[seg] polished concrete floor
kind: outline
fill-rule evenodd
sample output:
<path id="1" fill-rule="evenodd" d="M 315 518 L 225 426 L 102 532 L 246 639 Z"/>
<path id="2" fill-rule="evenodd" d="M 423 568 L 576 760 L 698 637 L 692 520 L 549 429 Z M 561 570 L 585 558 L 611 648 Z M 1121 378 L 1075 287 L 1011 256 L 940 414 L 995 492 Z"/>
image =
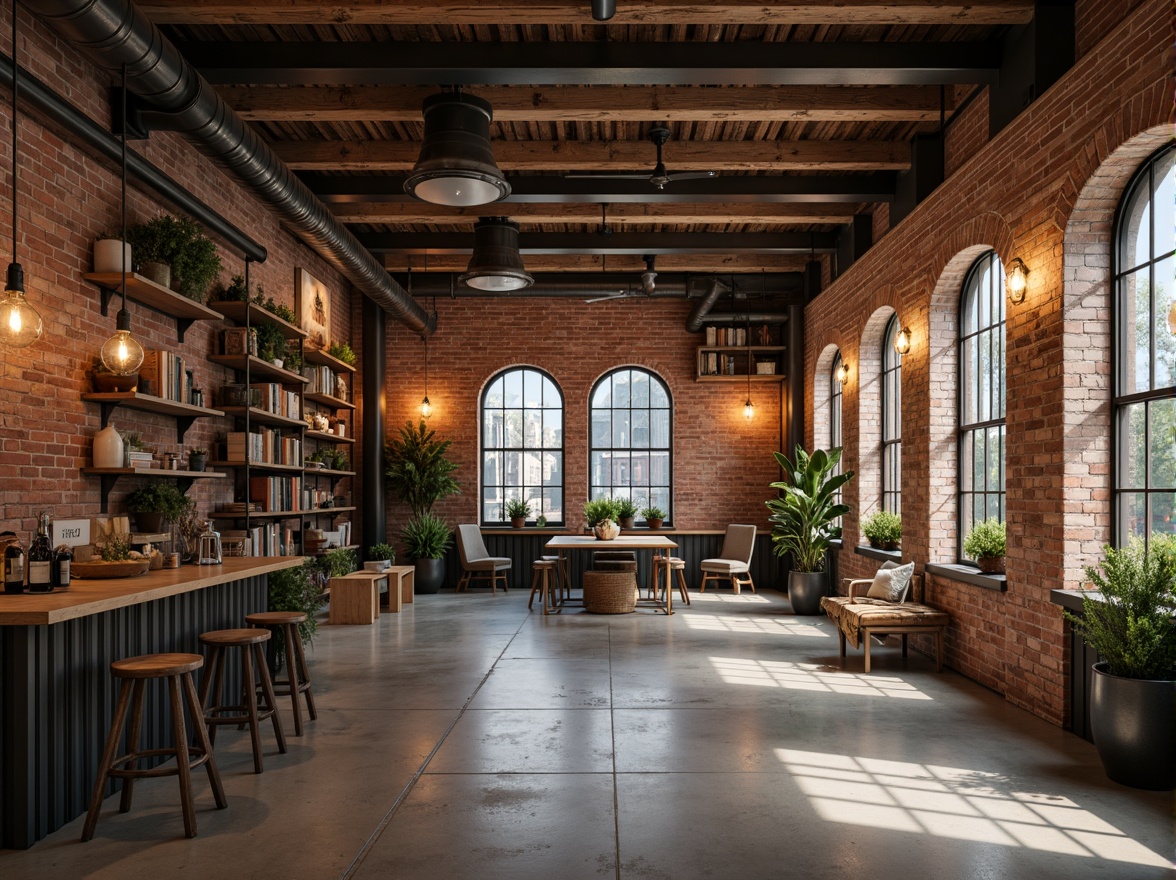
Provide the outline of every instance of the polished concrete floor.
<path id="1" fill-rule="evenodd" d="M 525 593 L 418 596 L 414 605 L 369 627 L 321 627 L 310 658 L 320 717 L 280 756 L 269 735 L 264 774 L 253 774 L 247 733 L 224 728 L 216 746 L 230 807 L 215 811 L 206 778 L 197 778 L 198 838 L 184 840 L 174 778 L 139 782 L 132 811 L 119 815 L 116 797 L 106 802 L 94 841 L 80 844 L 81 817 L 26 852 L 0 853 L 0 878 L 169 878 L 182 876 L 316 880 L 320 878 L 644 878 L 894 878 L 920 880 L 1172 877 L 1173 837 L 1171 795 L 1128 790 L 1105 779 L 1091 745 L 1004 703 L 1000 697 L 948 670 L 938 675 L 927 658 L 890 647 L 875 649 L 874 672 L 864 675 L 860 650 L 840 661 L 836 634 L 823 619 L 794 617 L 781 594 L 764 590 L 757 596 L 707 592 L 669 618 L 648 611 L 622 616 L 528 614 Z"/>

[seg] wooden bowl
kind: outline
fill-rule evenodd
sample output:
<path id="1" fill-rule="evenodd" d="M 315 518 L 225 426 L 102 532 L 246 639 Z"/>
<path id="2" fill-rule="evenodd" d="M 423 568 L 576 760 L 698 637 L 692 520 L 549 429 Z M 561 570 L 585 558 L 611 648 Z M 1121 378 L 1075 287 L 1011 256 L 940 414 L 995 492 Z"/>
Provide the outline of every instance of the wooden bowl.
<path id="1" fill-rule="evenodd" d="M 139 379 L 138 374 L 122 375 L 107 373 L 93 372 L 92 381 L 95 391 L 100 393 L 121 392 L 128 392 L 136 390 Z"/>
<path id="2" fill-rule="evenodd" d="M 86 579 L 103 579 L 131 577 L 143 574 L 149 569 L 150 563 L 148 558 L 111 562 L 101 561 L 73 562 L 71 566 L 71 576 Z"/>

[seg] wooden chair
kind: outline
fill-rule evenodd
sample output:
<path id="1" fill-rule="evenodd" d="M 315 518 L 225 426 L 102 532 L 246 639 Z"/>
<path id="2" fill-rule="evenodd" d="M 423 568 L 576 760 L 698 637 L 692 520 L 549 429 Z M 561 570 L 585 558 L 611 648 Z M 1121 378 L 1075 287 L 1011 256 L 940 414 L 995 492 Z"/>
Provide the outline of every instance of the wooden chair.
<path id="1" fill-rule="evenodd" d="M 756 592 L 754 583 L 750 573 L 750 563 L 754 550 L 756 526 L 752 525 L 730 524 L 727 528 L 724 541 L 718 558 L 703 559 L 700 565 L 702 576 L 700 592 L 704 592 L 708 581 L 731 580 L 734 594 L 739 594 L 742 584 L 751 587 L 752 594 Z"/>
<path id="2" fill-rule="evenodd" d="M 462 524 L 457 527 L 457 540 L 460 559 L 463 569 L 463 573 L 456 587 L 457 592 L 463 591 L 476 579 L 490 579 L 492 593 L 496 593 L 497 583 L 500 579 L 505 593 L 509 589 L 506 574 L 512 567 L 513 562 L 510 558 L 489 556 L 478 525 Z"/>
<path id="3" fill-rule="evenodd" d="M 276 679 L 272 681 L 275 696 L 291 696 L 296 736 L 303 736 L 302 710 L 299 695 L 304 693 L 310 720 L 316 720 L 317 716 L 309 673 L 306 663 L 299 626 L 309 618 L 305 612 L 279 611 L 270 611 L 247 614 L 246 621 L 249 626 L 277 630 L 282 633 L 287 678 L 283 680 Z"/>

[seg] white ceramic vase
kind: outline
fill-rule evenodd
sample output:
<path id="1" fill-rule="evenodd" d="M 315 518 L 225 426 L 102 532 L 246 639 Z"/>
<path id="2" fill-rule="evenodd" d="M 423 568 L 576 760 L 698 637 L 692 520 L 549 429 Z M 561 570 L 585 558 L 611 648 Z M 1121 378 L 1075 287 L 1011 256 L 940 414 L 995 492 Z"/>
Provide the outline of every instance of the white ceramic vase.
<path id="1" fill-rule="evenodd" d="M 125 260 L 126 272 L 131 273 L 133 265 L 131 244 L 115 239 L 99 239 L 94 242 L 93 252 L 94 272 L 99 273 L 122 273 L 124 263 L 120 260 Z"/>
<path id="2" fill-rule="evenodd" d="M 116 468 L 124 466 L 124 440 L 111 423 L 95 434 L 93 445 L 93 461 L 95 467 L 104 468 Z"/>

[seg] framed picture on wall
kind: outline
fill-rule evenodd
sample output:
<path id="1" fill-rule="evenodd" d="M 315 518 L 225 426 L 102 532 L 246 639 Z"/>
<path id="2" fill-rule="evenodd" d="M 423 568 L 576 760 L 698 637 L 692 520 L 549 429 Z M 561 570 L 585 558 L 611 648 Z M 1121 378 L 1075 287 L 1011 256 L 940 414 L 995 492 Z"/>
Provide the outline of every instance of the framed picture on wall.
<path id="1" fill-rule="evenodd" d="M 297 318 L 299 326 L 308 333 L 307 341 L 312 347 L 324 349 L 328 348 L 330 337 L 330 295 L 324 284 L 315 278 L 306 270 L 300 267 L 295 269 L 295 285 L 297 292 Z"/>

